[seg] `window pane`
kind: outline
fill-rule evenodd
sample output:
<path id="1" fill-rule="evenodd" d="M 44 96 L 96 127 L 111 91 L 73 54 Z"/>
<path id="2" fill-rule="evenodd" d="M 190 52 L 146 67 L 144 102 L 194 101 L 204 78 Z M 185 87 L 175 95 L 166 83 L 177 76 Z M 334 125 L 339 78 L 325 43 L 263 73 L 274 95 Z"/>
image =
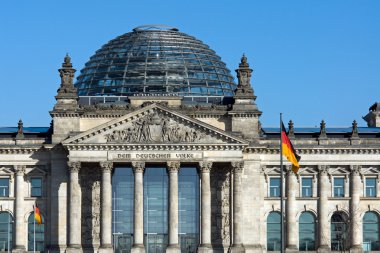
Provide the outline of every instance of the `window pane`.
<path id="1" fill-rule="evenodd" d="M 280 235 L 281 229 L 281 217 L 279 213 L 277 212 L 271 212 L 268 217 L 267 220 L 267 250 L 270 251 L 278 251 L 280 250 L 281 240 L 281 233 Z"/>
<path id="2" fill-rule="evenodd" d="M 306 212 L 302 213 L 299 219 L 299 250 L 302 251 L 306 251 L 315 250 L 315 220 L 314 215 L 309 212 Z"/>
<path id="3" fill-rule="evenodd" d="M 9 178 L 0 178 L 0 196 L 3 197 L 8 197 L 9 195 Z"/>
<path id="4" fill-rule="evenodd" d="M 44 252 L 44 218 L 41 214 L 42 221 L 42 224 L 38 224 L 34 217 L 34 212 L 32 212 L 28 219 L 28 251 L 33 251 L 33 250 L 37 251 Z M 35 241 L 35 249 L 34 246 L 34 239 Z"/>
<path id="5" fill-rule="evenodd" d="M 366 251 L 376 251 L 380 250 L 380 246 L 379 227 L 379 218 L 377 214 L 373 212 L 366 212 L 363 218 L 363 250 Z"/>
<path id="6" fill-rule="evenodd" d="M 302 178 L 302 197 L 312 197 L 312 178 Z"/>
<path id="7" fill-rule="evenodd" d="M 374 178 L 366 178 L 366 197 L 376 197 L 376 180 L 378 179 Z"/>
<path id="8" fill-rule="evenodd" d="M 42 179 L 40 178 L 32 178 L 31 181 L 31 196 L 34 197 L 38 197 L 42 196 Z"/>
<path id="9" fill-rule="evenodd" d="M 344 197 L 344 178 L 334 178 L 334 197 Z"/>
<path id="10" fill-rule="evenodd" d="M 270 187 L 269 196 L 272 197 L 279 197 L 280 195 L 280 178 L 270 178 Z"/>

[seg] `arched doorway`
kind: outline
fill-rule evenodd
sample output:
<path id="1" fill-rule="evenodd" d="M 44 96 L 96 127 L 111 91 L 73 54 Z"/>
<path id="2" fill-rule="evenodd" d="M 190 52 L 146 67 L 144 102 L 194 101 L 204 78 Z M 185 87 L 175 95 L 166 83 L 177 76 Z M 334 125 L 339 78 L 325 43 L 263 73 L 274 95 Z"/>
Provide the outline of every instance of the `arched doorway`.
<path id="1" fill-rule="evenodd" d="M 332 215 L 331 220 L 331 250 L 334 251 L 338 251 L 347 250 L 349 247 L 350 238 L 349 235 L 349 229 L 350 227 L 347 215 L 345 213 L 341 212 L 336 212 Z"/>

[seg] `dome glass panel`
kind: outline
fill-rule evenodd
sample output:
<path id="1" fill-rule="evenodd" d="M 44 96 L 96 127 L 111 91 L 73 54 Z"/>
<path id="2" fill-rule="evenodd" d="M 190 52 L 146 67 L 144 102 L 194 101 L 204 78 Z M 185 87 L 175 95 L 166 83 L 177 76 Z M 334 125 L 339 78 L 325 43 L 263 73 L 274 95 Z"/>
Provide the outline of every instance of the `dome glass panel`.
<path id="1" fill-rule="evenodd" d="M 186 97 L 200 97 L 204 96 L 215 97 L 232 97 L 236 86 L 229 70 L 226 65 L 216 53 L 200 40 L 179 31 L 175 28 L 163 26 L 142 26 L 135 29 L 110 41 L 99 49 L 90 59 L 80 73 L 75 84 L 79 96 L 132 96 L 138 94 L 176 94 Z"/>

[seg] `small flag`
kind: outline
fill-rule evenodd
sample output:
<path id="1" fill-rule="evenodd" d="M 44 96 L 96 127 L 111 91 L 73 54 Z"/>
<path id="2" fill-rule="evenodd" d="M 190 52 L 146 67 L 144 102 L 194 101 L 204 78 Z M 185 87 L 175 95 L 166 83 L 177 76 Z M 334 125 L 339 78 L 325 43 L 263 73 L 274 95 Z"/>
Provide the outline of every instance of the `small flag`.
<path id="1" fill-rule="evenodd" d="M 286 133 L 285 128 L 283 122 L 281 122 L 281 129 L 282 149 L 282 155 L 284 155 L 287 159 L 288 161 L 292 163 L 292 171 L 296 174 L 297 174 L 300 166 L 299 167 L 299 163 L 298 163 L 301 158 L 300 156 L 296 154 L 293 146 L 291 142 Z"/>
<path id="2" fill-rule="evenodd" d="M 33 205 L 34 211 L 34 217 L 37 223 L 40 225 L 42 224 L 42 218 L 40 212 L 40 211 L 37 205 L 34 207 Z"/>

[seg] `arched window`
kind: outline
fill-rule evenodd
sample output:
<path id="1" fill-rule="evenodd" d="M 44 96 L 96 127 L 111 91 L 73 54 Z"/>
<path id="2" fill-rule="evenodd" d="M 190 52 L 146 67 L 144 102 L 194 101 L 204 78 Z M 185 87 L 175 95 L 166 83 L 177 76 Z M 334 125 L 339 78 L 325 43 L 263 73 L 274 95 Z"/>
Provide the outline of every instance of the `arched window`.
<path id="1" fill-rule="evenodd" d="M 44 218 L 41 214 L 42 221 L 42 224 L 38 224 L 36 220 L 35 222 L 34 216 L 34 212 L 32 212 L 29 217 L 28 220 L 28 251 L 33 251 L 35 247 L 35 251 L 44 252 Z"/>
<path id="2" fill-rule="evenodd" d="M 379 226 L 380 225 L 379 220 L 379 216 L 374 212 L 368 211 L 370 212 L 366 212 L 363 218 L 363 250 L 366 251 L 376 251 L 380 250 Z"/>
<path id="3" fill-rule="evenodd" d="M 6 212 L 0 212 L 0 251 L 5 251 L 12 250 L 12 239 L 13 229 L 12 222 L 13 224 L 13 219 L 10 213 Z"/>
<path id="4" fill-rule="evenodd" d="M 315 229 L 316 225 L 315 222 L 315 218 L 313 214 L 309 212 L 303 212 L 300 217 L 299 220 L 299 250 L 302 251 L 311 251 L 315 250 L 315 234 L 316 236 Z"/>
<path id="5" fill-rule="evenodd" d="M 349 226 L 348 217 L 342 212 L 335 212 L 332 217 L 331 220 L 331 249 L 332 251 L 336 251 L 347 250 L 349 247 Z"/>
<path id="6" fill-rule="evenodd" d="M 267 250 L 270 251 L 279 251 L 281 246 L 281 216 L 279 212 L 271 212 L 268 217 L 267 220 Z"/>

